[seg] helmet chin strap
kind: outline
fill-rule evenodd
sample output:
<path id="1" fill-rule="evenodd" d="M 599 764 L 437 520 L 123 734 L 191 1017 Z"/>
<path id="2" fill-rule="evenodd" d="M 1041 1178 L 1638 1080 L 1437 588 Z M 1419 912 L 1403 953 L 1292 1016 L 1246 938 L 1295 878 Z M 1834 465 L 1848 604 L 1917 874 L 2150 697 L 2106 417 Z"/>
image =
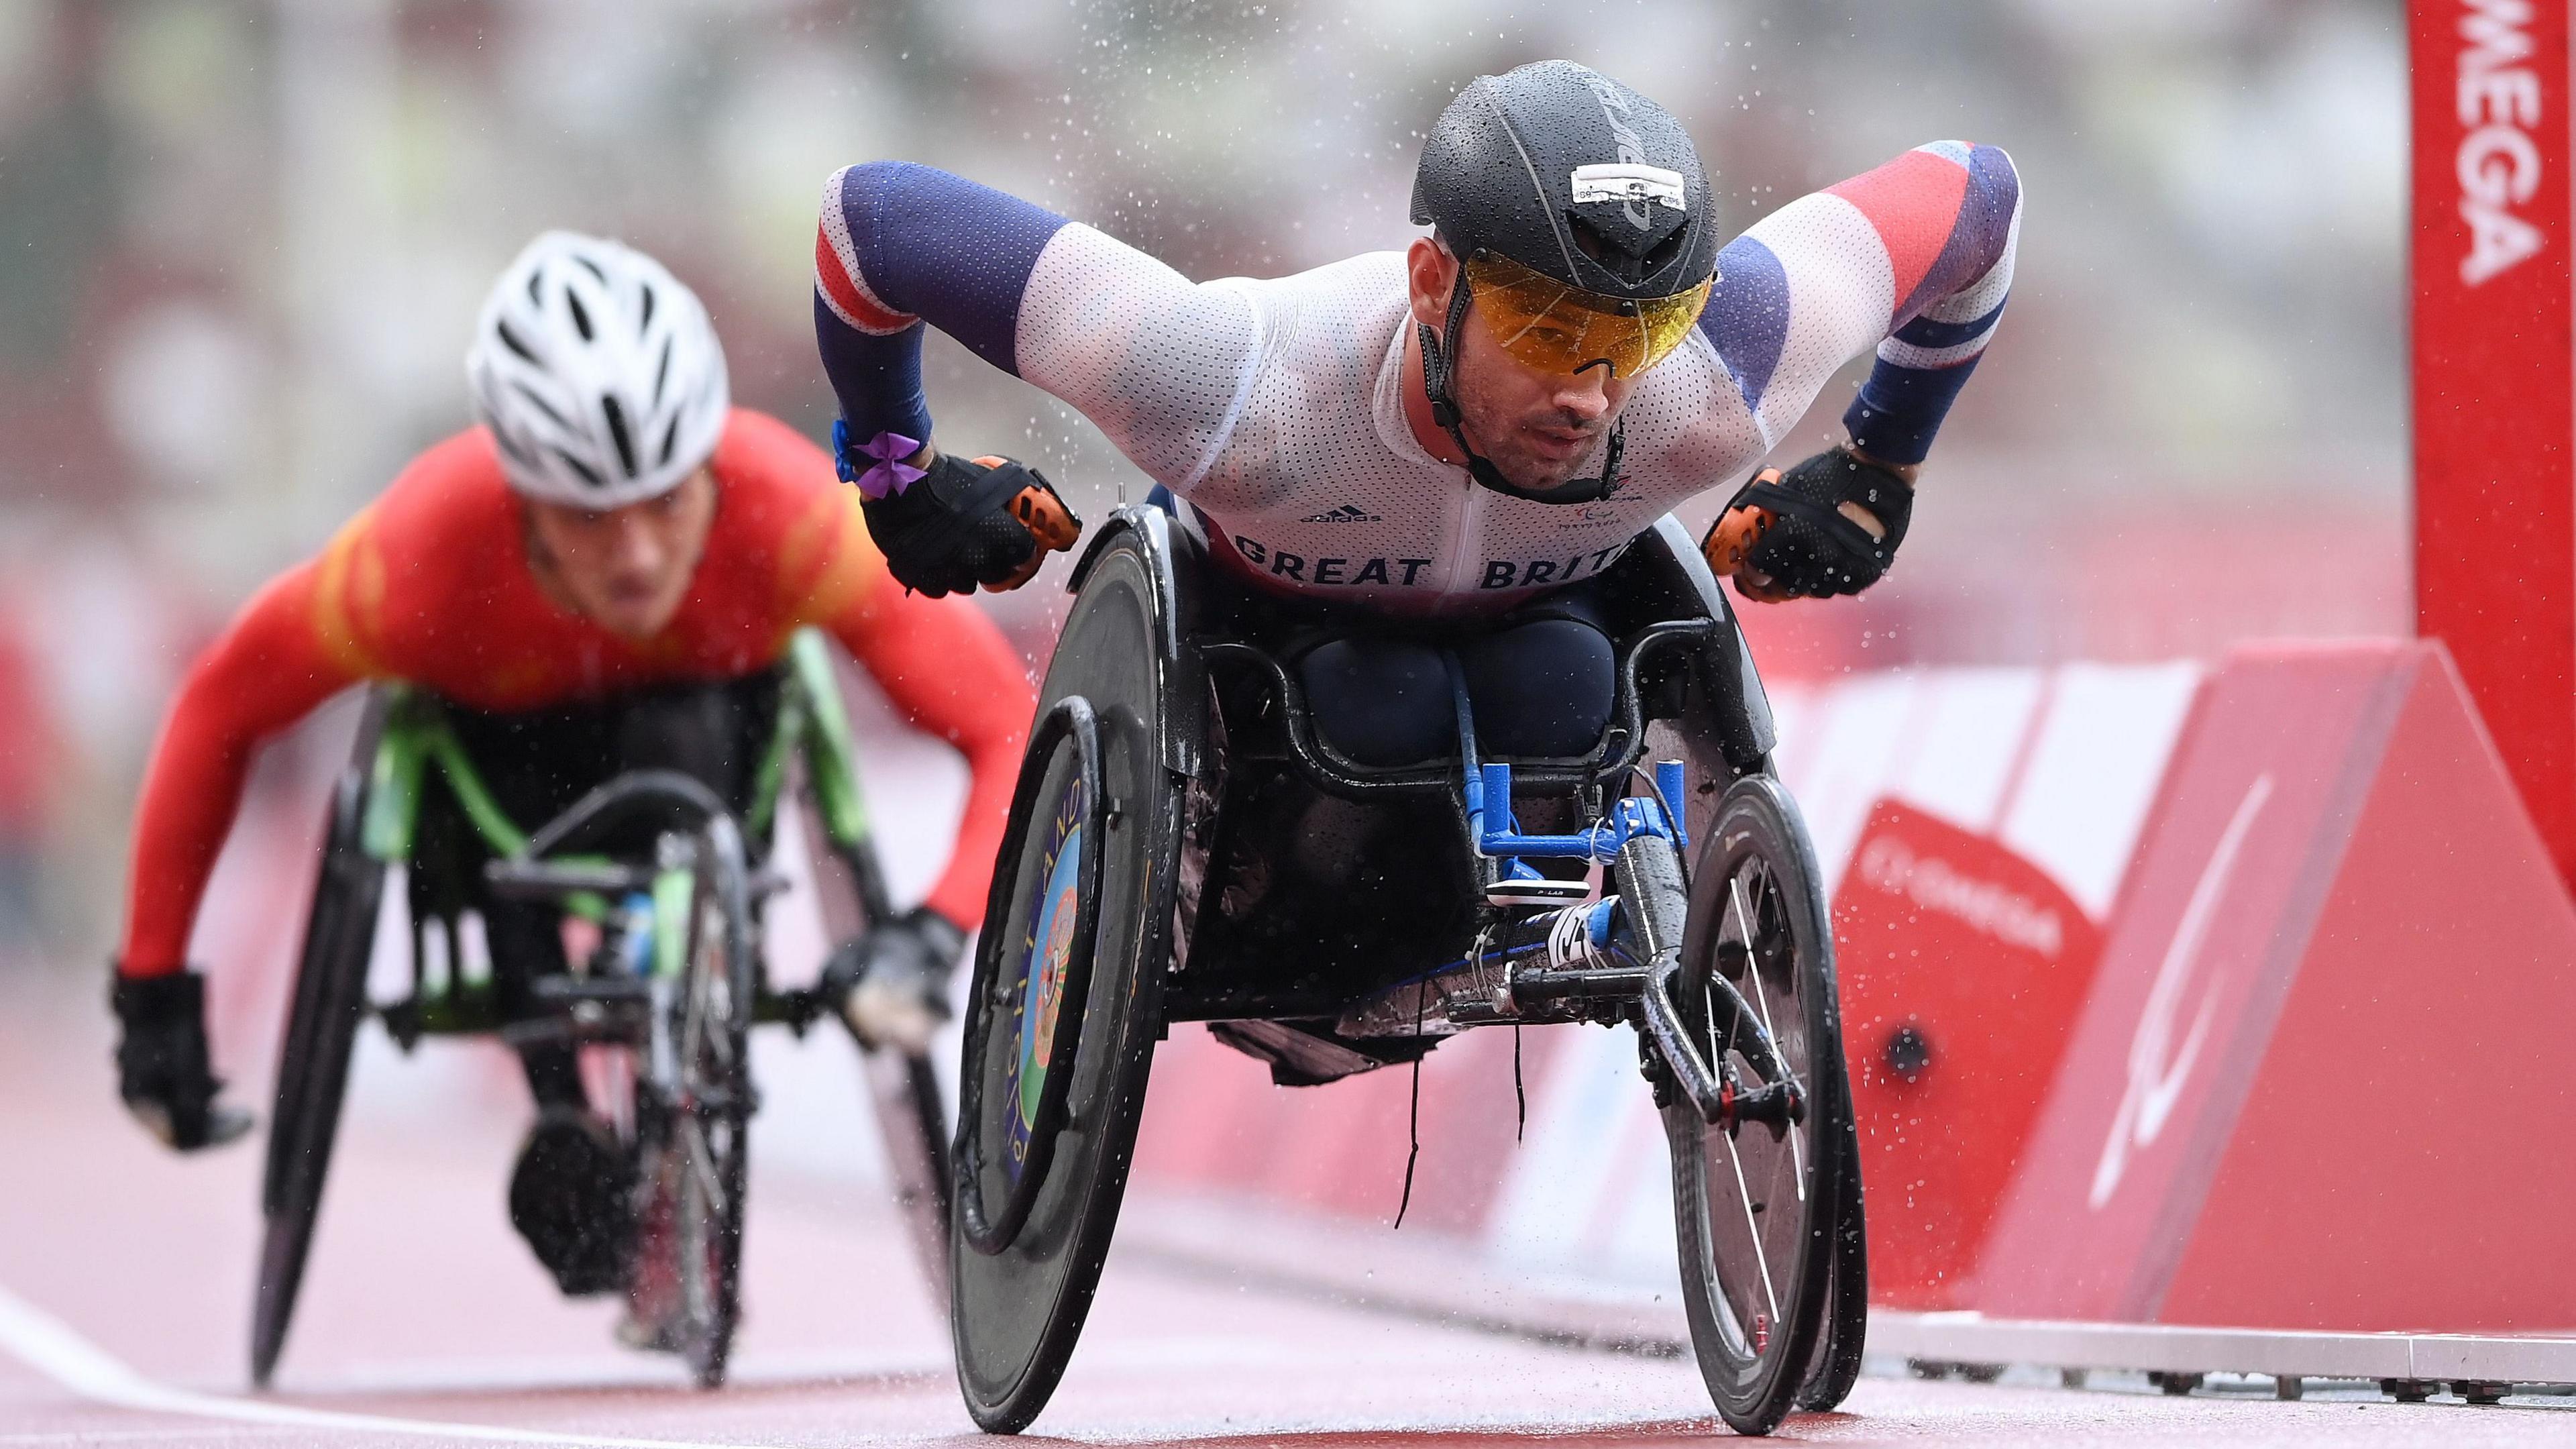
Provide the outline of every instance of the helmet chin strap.
<path id="1" fill-rule="evenodd" d="M 1513 498 L 1548 504 L 1579 504 L 1609 497 L 1617 487 L 1624 446 L 1624 417 L 1613 422 L 1599 476 L 1572 480 L 1545 490 L 1528 489 L 1511 482 L 1500 469 L 1471 446 L 1463 433 L 1462 416 L 1452 393 L 1452 363 L 1431 326 L 1418 323 L 1426 395 L 1435 422 L 1446 430 L 1465 457 L 1470 474 L 1479 485 Z M 1463 263 L 1453 286 L 1446 321 L 1446 335 L 1460 335 L 1469 301 L 1468 284 Z"/>

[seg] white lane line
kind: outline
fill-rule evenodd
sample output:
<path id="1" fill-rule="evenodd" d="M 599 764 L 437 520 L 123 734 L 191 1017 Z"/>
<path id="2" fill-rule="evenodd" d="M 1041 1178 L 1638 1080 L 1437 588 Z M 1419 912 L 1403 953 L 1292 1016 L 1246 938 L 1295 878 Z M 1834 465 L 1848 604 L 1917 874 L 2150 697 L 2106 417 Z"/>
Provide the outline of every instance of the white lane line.
<path id="1" fill-rule="evenodd" d="M 335 1369 L 327 1390 L 333 1396 L 395 1397 L 599 1392 L 634 1389 L 668 1392 L 686 1389 L 688 1381 L 676 1360 L 638 1356 L 609 1358 L 596 1354 L 555 1356 L 441 1356 L 432 1360 L 354 1360 Z M 868 1381 L 891 1384 L 918 1379 L 944 1385 L 952 1367 L 949 1358 L 924 1352 L 872 1353 L 815 1350 L 765 1352 L 755 1361 L 738 1363 L 728 1371 L 727 1384 L 734 1389 L 795 1387 L 820 1383 L 856 1384 Z"/>
<path id="2" fill-rule="evenodd" d="M 0 1434 L 0 1444 L 61 1444 L 66 1449 L 80 1449 L 81 1444 L 220 1444 L 228 1439 L 269 1439 L 256 1428 L 206 1428 L 203 1423 L 192 1423 L 188 1428 L 59 1428 L 46 1434 Z"/>
<path id="3" fill-rule="evenodd" d="M 489 1424 L 433 1421 L 319 1409 L 178 1389 L 155 1383 L 105 1352 L 59 1320 L 0 1287 L 0 1348 L 76 1395 L 95 1402 L 145 1412 L 338 1432 L 362 1432 L 517 1444 L 593 1446 L 597 1449 L 757 1449 L 761 1446 L 637 1438 L 516 1428 Z"/>

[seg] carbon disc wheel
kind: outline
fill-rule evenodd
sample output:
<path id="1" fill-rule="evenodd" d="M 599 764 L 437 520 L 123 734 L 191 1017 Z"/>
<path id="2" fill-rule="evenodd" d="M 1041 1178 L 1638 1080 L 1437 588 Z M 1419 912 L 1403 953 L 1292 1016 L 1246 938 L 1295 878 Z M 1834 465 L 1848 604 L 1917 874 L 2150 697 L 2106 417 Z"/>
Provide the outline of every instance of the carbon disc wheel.
<path id="1" fill-rule="evenodd" d="M 1169 960 L 1182 796 L 1159 748 L 1162 720 L 1154 570 L 1143 550 L 1119 538 L 1092 561 L 1041 690 L 1043 707 L 1017 787 L 966 1010 L 950 1233 L 951 1326 L 962 1394 L 975 1421 L 989 1432 L 1016 1433 L 1041 1411 L 1072 1356 L 1114 1234 L 1160 1021 L 1161 991 Z"/>
<path id="2" fill-rule="evenodd" d="M 1748 1003 L 1807 1097 L 1802 1119 L 1775 1126 L 1749 1122 L 1712 1126 L 1677 1092 L 1662 1113 L 1671 1156 L 1682 1288 L 1696 1358 L 1720 1416 L 1739 1433 L 1767 1434 L 1784 1419 L 1810 1375 L 1826 1316 L 1850 1136 L 1835 1126 L 1845 1118 L 1831 940 L 1812 851 L 1793 804 L 1775 779 L 1756 774 L 1736 781 L 1718 803 L 1694 874 L 1677 1000 L 1684 1023 L 1710 1062 L 1727 1061 L 1750 1085 L 1764 1080 L 1738 1039 L 1730 1036 L 1714 980 L 1721 977 Z"/>

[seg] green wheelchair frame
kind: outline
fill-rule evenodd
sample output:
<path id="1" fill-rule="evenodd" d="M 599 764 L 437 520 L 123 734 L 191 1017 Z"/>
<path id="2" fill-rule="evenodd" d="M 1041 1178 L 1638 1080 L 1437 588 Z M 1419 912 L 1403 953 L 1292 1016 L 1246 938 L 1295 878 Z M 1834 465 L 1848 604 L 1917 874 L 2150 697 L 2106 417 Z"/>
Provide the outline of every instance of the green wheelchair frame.
<path id="1" fill-rule="evenodd" d="M 411 990 L 402 1000 L 372 1005 L 365 988 L 385 877 L 393 865 L 411 865 L 433 776 L 494 858 L 487 873 L 495 894 L 547 897 L 574 915 L 605 922 L 614 899 L 640 891 L 653 902 L 647 982 L 676 982 L 688 972 L 693 948 L 691 901 L 706 873 L 697 858 L 660 860 L 643 867 L 560 848 L 606 795 L 630 789 L 693 796 L 716 834 L 730 841 L 742 918 L 785 882 L 743 866 L 741 841 L 768 839 L 801 765 L 808 850 L 828 940 L 845 940 L 894 914 L 859 781 L 849 723 L 825 639 L 810 628 L 794 634 L 780 664 L 777 714 L 754 772 L 751 805 L 737 824 L 702 786 L 662 771 L 621 776 L 532 834 L 498 806 L 435 695 L 404 684 L 378 685 L 368 698 L 353 758 L 336 783 L 281 1056 L 263 1192 L 265 1227 L 253 1320 L 252 1379 L 269 1382 L 291 1321 L 332 1150 L 358 1024 L 372 1014 L 407 1052 L 423 1037 L 565 1032 L 577 1040 L 628 1040 L 593 1007 L 585 978 L 546 978 L 537 994 L 564 1011 L 505 1020 L 489 977 L 467 978 L 449 916 L 446 972 L 426 968 L 428 920 L 413 920 Z M 947 1124 L 936 1075 L 926 1057 L 869 1049 L 863 1063 L 900 1207 L 937 1301 L 946 1301 Z M 833 1007 L 815 991 L 772 991 L 753 929 L 741 934 L 752 1007 L 748 1022 L 783 1022 L 799 1032 Z M 691 1356 L 702 1384 L 722 1380 L 724 1344 Z"/>
<path id="2" fill-rule="evenodd" d="M 789 784 L 791 762 L 802 762 L 818 812 L 821 841 L 849 872 L 866 918 L 883 919 L 893 912 L 874 849 L 849 726 L 824 639 L 810 628 L 794 635 L 783 663 L 778 713 L 754 775 L 751 802 L 741 821 L 746 840 L 767 838 Z M 532 837 L 495 801 L 436 698 L 407 684 L 383 687 L 384 717 L 370 760 L 359 836 L 361 852 L 380 867 L 411 863 L 425 796 L 434 776 L 448 791 L 481 842 L 497 860 L 524 856 Z M 396 1041 L 408 1048 L 423 1036 L 489 1034 L 506 1026 L 485 980 L 468 982 L 453 968 L 442 982 L 427 979 L 421 937 L 431 923 L 414 920 L 413 993 L 407 1000 L 374 1008 Z M 774 994 L 764 980 L 754 1019 L 805 1027 L 818 1009 L 805 993 Z M 672 975 L 682 969 L 680 932 L 664 929 L 653 943 L 653 975 Z M 575 891 L 563 898 L 567 911 L 595 921 L 605 918 L 610 903 L 597 891 Z M 660 870 L 648 888 L 661 906 L 688 887 L 688 871 Z M 452 940 L 447 959 L 458 960 Z M 668 925 L 668 909 L 655 915 Z"/>

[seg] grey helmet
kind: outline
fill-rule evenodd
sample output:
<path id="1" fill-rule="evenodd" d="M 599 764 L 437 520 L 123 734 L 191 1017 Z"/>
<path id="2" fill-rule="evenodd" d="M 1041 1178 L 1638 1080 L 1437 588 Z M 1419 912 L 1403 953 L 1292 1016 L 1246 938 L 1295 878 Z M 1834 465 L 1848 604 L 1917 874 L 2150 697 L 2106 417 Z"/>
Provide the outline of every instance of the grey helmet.
<path id="1" fill-rule="evenodd" d="M 1707 175 L 1691 138 L 1672 113 L 1622 83 L 1571 62 L 1550 59 L 1472 81 L 1442 112 L 1423 145 L 1412 195 L 1412 221 L 1434 227 L 1462 260 L 1484 249 L 1588 292 L 1621 299 L 1654 299 L 1686 292 L 1712 276 L 1722 241 L 1712 212 Z"/>
<path id="2" fill-rule="evenodd" d="M 1432 227 L 1462 264 L 1447 309 L 1446 337 L 1454 339 L 1469 310 L 1471 270 L 1487 257 L 1525 269 L 1630 317 L 1657 311 L 1670 318 L 1696 318 L 1721 247 L 1705 170 L 1686 130 L 1666 109 L 1617 81 L 1570 62 L 1551 59 L 1472 81 L 1443 111 L 1424 142 L 1411 199 L 1412 221 Z M 1444 334 L 1420 327 L 1425 389 L 1433 417 L 1456 440 L 1477 483 L 1508 496 L 1553 504 L 1575 504 L 1606 497 L 1619 487 L 1625 420 L 1613 424 L 1600 475 L 1536 492 L 1514 484 L 1468 443 L 1452 388 L 1452 354 L 1444 348 Z M 1685 319 L 1665 335 L 1668 346 L 1688 327 Z"/>

